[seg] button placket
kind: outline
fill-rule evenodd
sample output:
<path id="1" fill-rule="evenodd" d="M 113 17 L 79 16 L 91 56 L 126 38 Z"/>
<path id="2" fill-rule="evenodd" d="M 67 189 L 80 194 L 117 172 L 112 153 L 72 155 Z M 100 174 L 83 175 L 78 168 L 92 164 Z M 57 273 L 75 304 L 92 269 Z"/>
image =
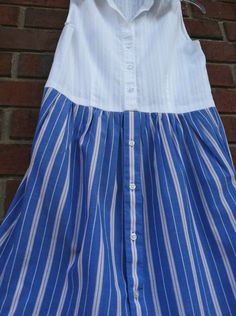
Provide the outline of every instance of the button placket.
<path id="1" fill-rule="evenodd" d="M 137 294 L 136 290 L 138 285 L 137 261 L 137 256 L 133 254 L 137 253 L 136 243 L 133 243 L 136 241 L 137 237 L 136 224 L 137 224 L 136 219 L 136 207 L 135 202 L 136 192 L 133 191 L 136 189 L 136 185 L 134 182 L 136 178 L 135 167 L 135 153 L 133 149 L 134 148 L 129 147 L 130 166 L 130 170 L 129 174 L 130 178 L 130 186 L 129 184 L 130 190 L 134 192 L 132 193 L 130 199 L 130 218 L 131 216 L 130 232 L 131 246 L 133 257 L 133 275 L 137 275 L 134 277 L 133 284 L 134 294 L 134 298 L 137 298 Z M 134 136 L 134 118 L 135 114 L 134 111 L 130 111 L 130 136 L 133 140 Z"/>
<path id="2" fill-rule="evenodd" d="M 135 110 L 137 103 L 136 65 L 135 54 L 134 49 L 135 45 L 134 30 L 134 23 L 126 25 L 122 37 L 123 51 L 124 97 L 125 110 L 124 113 L 124 161 L 124 199 L 125 245 L 127 262 L 126 262 L 128 289 L 131 306 L 131 315 L 142 315 L 141 295 L 143 286 L 143 205 L 141 189 L 140 170 L 140 160 L 139 156 L 140 146 L 140 116 L 139 112 Z"/>
<path id="3" fill-rule="evenodd" d="M 135 53 L 133 48 L 134 46 L 134 26 L 131 22 L 131 24 L 126 25 L 126 28 L 123 34 L 122 40 L 123 40 L 124 62 L 124 87 L 125 105 L 128 110 L 132 110 L 136 108 L 137 102 L 137 95 L 136 72 L 136 66 Z"/>
<path id="4" fill-rule="evenodd" d="M 140 160 L 139 150 L 140 152 L 140 115 L 138 111 L 132 110 L 128 110 L 124 112 L 124 160 L 124 206 L 125 240 L 126 262 L 128 290 L 131 307 L 131 315 L 142 315 L 142 303 L 143 275 L 143 262 L 144 258 L 143 256 L 144 250 L 142 249 L 143 245 L 143 205 L 141 189 Z"/>

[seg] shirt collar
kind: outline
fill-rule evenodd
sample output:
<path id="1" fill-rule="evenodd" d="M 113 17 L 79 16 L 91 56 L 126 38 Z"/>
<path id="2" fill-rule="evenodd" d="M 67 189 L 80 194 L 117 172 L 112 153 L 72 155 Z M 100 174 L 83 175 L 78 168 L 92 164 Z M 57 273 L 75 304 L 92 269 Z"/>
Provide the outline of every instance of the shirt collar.
<path id="1" fill-rule="evenodd" d="M 117 4 L 118 0 L 107 0 L 108 4 L 122 16 L 125 20 L 125 21 L 130 22 L 135 19 L 138 15 L 145 11 L 151 10 L 150 9 L 154 3 L 154 0 L 144 0 L 142 5 L 129 15 L 122 11 L 120 7 Z"/>

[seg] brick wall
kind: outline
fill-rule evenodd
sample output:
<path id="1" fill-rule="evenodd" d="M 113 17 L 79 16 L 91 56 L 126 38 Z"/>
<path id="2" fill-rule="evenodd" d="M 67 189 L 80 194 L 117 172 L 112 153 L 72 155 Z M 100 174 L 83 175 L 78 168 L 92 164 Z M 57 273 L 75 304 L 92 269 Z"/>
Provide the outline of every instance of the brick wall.
<path id="1" fill-rule="evenodd" d="M 69 0 L 0 0 L 0 141 L 0 223 L 12 199 L 29 164 L 31 144 L 37 121 L 42 93 L 44 84 L 49 73 L 56 45 L 68 11 Z M 207 59 L 207 68 L 212 88 L 214 98 L 223 121 L 236 168 L 236 4 L 235 0 L 221 1 L 202 1 L 208 13 L 204 16 L 196 7 L 187 3 L 182 3 L 186 27 L 191 37 L 201 39 L 201 43 Z"/>

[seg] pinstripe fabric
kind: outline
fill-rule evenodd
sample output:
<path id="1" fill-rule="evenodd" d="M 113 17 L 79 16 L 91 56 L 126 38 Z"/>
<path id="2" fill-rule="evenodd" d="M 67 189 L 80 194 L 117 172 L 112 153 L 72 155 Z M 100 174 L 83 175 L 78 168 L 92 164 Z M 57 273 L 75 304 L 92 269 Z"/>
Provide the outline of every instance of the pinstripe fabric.
<path id="1" fill-rule="evenodd" d="M 92 106 L 76 104 L 55 89 L 45 87 L 38 121 L 32 145 L 30 164 L 0 227 L 0 315 L 34 316 L 63 315 L 96 316 L 112 315 L 215 316 L 234 316 L 236 312 L 236 215 L 236 174 L 222 122 L 215 107 L 181 113 L 156 113 L 133 111 L 106 111 Z"/>
<path id="2" fill-rule="evenodd" d="M 209 107 L 215 105 L 211 91 L 206 66 L 206 59 L 199 40 L 192 40 L 187 33 L 183 19 L 180 0 L 137 0 L 133 1 L 119 0 L 70 0 L 69 11 L 57 45 L 51 70 L 45 86 L 57 89 L 74 102 L 80 104 L 88 104 L 105 110 L 114 111 L 135 110 L 149 112 L 166 112 L 181 113 Z"/>

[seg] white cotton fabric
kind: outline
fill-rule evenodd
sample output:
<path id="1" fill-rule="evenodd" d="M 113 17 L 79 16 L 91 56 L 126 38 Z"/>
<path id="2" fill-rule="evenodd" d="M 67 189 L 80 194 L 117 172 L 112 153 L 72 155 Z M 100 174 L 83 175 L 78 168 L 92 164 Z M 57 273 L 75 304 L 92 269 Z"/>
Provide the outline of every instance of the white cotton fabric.
<path id="1" fill-rule="evenodd" d="M 186 30 L 183 19 L 180 0 L 71 0 L 67 17 L 57 45 L 52 66 L 45 86 L 55 88 L 76 103 L 100 108 L 104 110 L 115 111 L 136 110 L 144 112 L 169 112 L 180 113 L 215 106 L 206 67 L 206 59 L 199 40 L 192 40 Z"/>

